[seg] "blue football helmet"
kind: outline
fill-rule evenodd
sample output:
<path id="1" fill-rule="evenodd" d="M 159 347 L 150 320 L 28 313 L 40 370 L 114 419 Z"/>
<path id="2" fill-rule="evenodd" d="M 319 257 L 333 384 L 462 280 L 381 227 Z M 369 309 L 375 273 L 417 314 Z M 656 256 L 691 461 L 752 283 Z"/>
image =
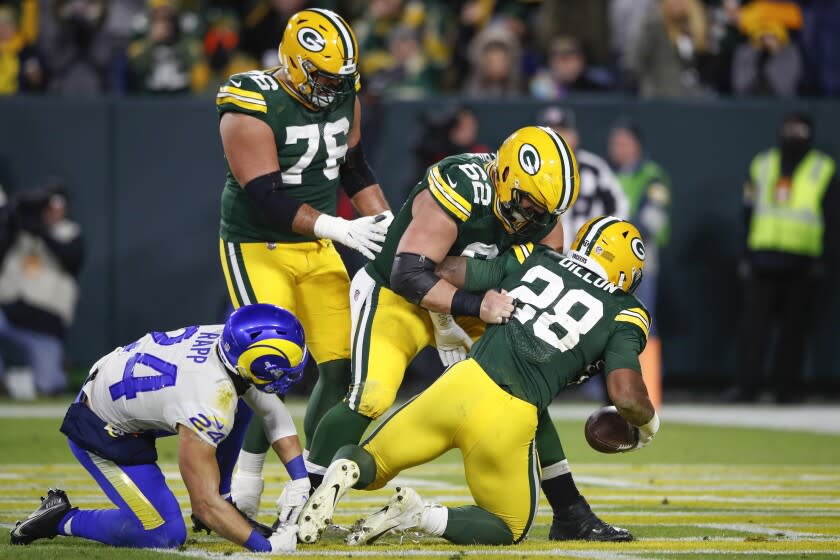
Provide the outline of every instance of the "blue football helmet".
<path id="1" fill-rule="evenodd" d="M 226 366 L 263 392 L 285 394 L 291 386 L 301 379 L 309 355 L 305 340 L 304 330 L 300 322 L 291 312 L 270 304 L 254 304 L 241 307 L 232 313 L 225 324 L 220 345 L 221 355 Z"/>

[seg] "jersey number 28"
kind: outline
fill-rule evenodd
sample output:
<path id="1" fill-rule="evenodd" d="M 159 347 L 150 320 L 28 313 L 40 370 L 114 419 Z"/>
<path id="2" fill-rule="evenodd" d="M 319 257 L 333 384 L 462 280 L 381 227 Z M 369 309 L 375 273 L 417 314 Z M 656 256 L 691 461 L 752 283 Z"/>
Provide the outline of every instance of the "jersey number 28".
<path id="1" fill-rule="evenodd" d="M 564 292 L 564 283 L 561 277 L 542 266 L 537 266 L 528 270 L 520 281 L 534 286 L 538 282 L 544 284 L 540 292 L 534 292 L 529 285 L 521 285 L 510 291 L 509 295 L 525 304 L 516 311 L 514 319 L 525 325 L 531 322 L 534 334 L 542 341 L 561 351 L 566 351 L 573 348 L 579 343 L 580 337 L 590 331 L 603 316 L 603 306 L 602 302 L 582 289 L 573 289 Z M 558 325 L 566 333 L 558 337 Z"/>

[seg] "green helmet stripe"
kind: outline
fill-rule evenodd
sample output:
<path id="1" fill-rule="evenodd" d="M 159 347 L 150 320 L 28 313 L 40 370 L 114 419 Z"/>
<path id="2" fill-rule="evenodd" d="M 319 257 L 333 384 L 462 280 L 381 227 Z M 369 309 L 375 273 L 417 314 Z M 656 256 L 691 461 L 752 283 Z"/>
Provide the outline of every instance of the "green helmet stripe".
<path id="1" fill-rule="evenodd" d="M 352 33 L 349 27 L 340 16 L 329 10 L 318 8 L 310 8 L 310 11 L 318 13 L 330 20 L 339 32 L 339 36 L 342 42 L 346 59 L 353 59 L 356 51 Z"/>
<path id="2" fill-rule="evenodd" d="M 575 248 L 581 253 L 588 256 L 594 248 L 595 242 L 609 225 L 622 221 L 614 216 L 605 216 L 591 222 L 585 233 L 581 238 L 580 247 Z M 585 249 L 581 251 L 581 247 L 585 247 Z"/>
<path id="3" fill-rule="evenodd" d="M 567 208 L 572 196 L 574 190 L 573 177 L 573 166 L 571 162 L 571 151 L 561 136 L 549 127 L 538 127 L 547 134 L 554 144 L 561 158 L 564 178 L 563 191 L 560 198 L 560 208 Z"/>

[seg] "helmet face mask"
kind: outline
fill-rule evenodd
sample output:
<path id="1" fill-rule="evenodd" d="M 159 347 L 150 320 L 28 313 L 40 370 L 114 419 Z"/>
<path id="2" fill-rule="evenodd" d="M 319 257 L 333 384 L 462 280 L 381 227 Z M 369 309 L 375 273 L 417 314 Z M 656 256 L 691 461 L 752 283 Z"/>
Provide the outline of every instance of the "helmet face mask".
<path id="1" fill-rule="evenodd" d="M 298 86 L 298 91 L 309 103 L 318 108 L 328 110 L 338 105 L 347 96 L 353 92 L 355 85 L 355 78 L 351 76 L 343 76 L 319 70 L 310 60 L 302 60 L 301 65 L 306 73 L 306 82 Z"/>
<path id="2" fill-rule="evenodd" d="M 262 392 L 285 394 L 291 386 L 301 379 L 309 356 L 303 329 L 299 321 L 287 310 L 268 304 L 255 304 L 239 308 L 233 313 L 225 324 L 218 348 L 219 357 L 228 370 L 238 375 Z"/>
<path id="3" fill-rule="evenodd" d="M 533 199 L 527 192 L 513 188 L 511 200 L 500 204 L 500 210 L 502 214 L 509 223 L 514 233 L 521 236 L 527 236 L 540 230 L 555 222 L 559 214 L 555 212 L 550 212 Z M 526 200 L 530 203 L 527 207 L 522 205 L 522 200 Z M 541 208 L 541 212 L 536 210 Z"/>
<path id="4" fill-rule="evenodd" d="M 645 248 L 638 229 L 631 223 L 612 216 L 600 216 L 590 220 L 582 226 L 571 246 L 570 257 L 573 261 L 594 272 L 628 294 L 632 294 L 642 281 L 645 261 Z"/>

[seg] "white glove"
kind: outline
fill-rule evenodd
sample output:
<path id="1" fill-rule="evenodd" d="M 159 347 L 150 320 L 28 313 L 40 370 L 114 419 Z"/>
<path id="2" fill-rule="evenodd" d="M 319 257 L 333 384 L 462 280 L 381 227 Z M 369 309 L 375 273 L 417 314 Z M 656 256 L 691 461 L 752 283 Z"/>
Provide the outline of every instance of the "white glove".
<path id="1" fill-rule="evenodd" d="M 366 216 L 352 220 L 348 220 L 323 214 L 316 219 L 313 229 L 314 235 L 319 238 L 324 238 L 333 240 L 358 251 L 371 260 L 375 258 L 375 253 L 381 252 L 381 246 L 384 241 L 387 230 L 387 224 L 391 224 L 386 214 L 380 214 L 376 216 Z"/>
<path id="2" fill-rule="evenodd" d="M 387 231 L 394 219 L 393 213 L 389 209 L 377 215 L 378 216 L 383 216 L 378 223 L 380 225 Z"/>
<path id="3" fill-rule="evenodd" d="M 297 535 L 298 527 L 296 524 L 280 525 L 268 539 L 271 546 L 271 553 L 290 552 L 295 551 L 297 542 Z"/>
<path id="4" fill-rule="evenodd" d="M 448 367 L 466 358 L 466 354 L 471 348 L 473 343 L 472 339 L 457 323 L 452 315 L 438 313 L 429 311 L 434 328 L 435 343 L 441 360 L 444 366 Z"/>
<path id="5" fill-rule="evenodd" d="M 657 432 L 660 426 L 660 419 L 655 411 L 653 418 L 646 424 L 637 427 L 639 438 L 638 443 L 634 449 L 639 449 L 649 444 Z"/>
<path id="6" fill-rule="evenodd" d="M 278 514 L 278 519 L 282 525 L 288 522 L 297 523 L 300 512 L 310 495 L 311 485 L 308 477 L 304 477 L 296 480 L 292 480 L 286 483 L 282 492 L 276 503 Z"/>
<path id="7" fill-rule="evenodd" d="M 260 501 L 264 486 L 264 482 L 263 477 L 244 474 L 237 472 L 232 476 L 231 489 L 231 497 L 233 501 L 240 510 L 253 519 L 257 517 L 259 510 Z"/>

